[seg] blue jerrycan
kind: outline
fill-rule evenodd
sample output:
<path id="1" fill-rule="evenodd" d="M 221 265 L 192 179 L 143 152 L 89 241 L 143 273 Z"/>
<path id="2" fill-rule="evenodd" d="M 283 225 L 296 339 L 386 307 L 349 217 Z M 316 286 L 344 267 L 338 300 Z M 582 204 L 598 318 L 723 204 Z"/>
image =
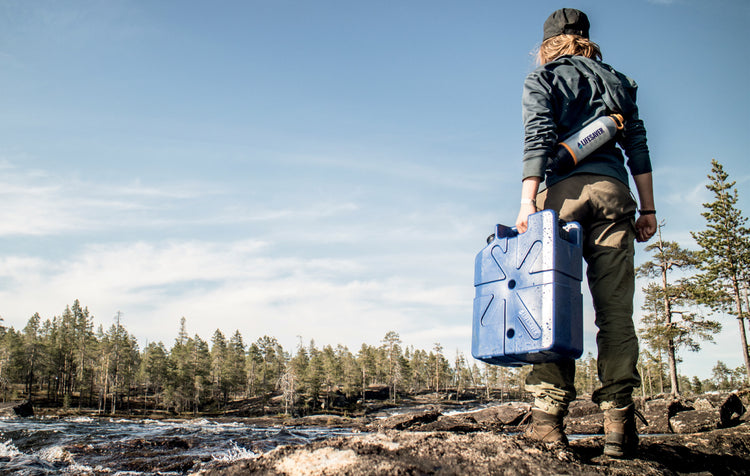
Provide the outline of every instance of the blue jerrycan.
<path id="1" fill-rule="evenodd" d="M 475 257 L 475 297 L 473 306 L 472 353 L 474 358 L 496 365 L 511 366 L 554 361 L 566 357 L 575 359 L 581 356 L 583 348 L 583 329 L 581 283 L 582 277 L 582 230 L 577 222 L 562 223 L 553 210 L 543 210 L 529 216 L 527 232 L 519 234 L 515 228 L 497 224 L 494 237 L 490 237 L 488 245 Z"/>

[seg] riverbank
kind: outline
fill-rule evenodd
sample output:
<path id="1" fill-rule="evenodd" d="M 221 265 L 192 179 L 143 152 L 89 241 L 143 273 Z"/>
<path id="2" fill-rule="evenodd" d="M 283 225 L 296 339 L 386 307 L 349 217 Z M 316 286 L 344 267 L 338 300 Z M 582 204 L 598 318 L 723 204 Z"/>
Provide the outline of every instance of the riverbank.
<path id="1" fill-rule="evenodd" d="M 403 412 L 433 406 L 446 410 L 476 408 L 489 403 L 509 400 L 509 395 L 494 391 L 488 395 L 484 391 L 456 393 L 452 392 L 409 394 L 400 394 L 397 402 L 390 401 L 388 387 L 384 385 L 371 385 L 367 390 L 368 399 L 363 401 L 355 396 L 348 398 L 337 392 L 333 392 L 328 405 L 318 407 L 316 412 L 311 405 L 286 408 L 281 394 L 233 400 L 222 406 L 209 405 L 196 412 L 179 412 L 161 407 L 153 396 L 132 398 L 128 404 L 119 405 L 116 412 L 100 410 L 96 408 L 78 404 L 78 399 L 74 396 L 70 405 L 66 406 L 41 396 L 35 396 L 30 409 L 34 416 L 46 418 L 68 418 L 77 417 L 147 419 L 158 420 L 208 418 L 216 420 L 241 420 L 266 425 L 270 424 L 298 426 L 323 425 L 352 425 L 358 427 L 363 423 L 396 412 Z M 23 404 L 23 400 L 0 403 L 0 416 L 11 417 L 17 415 L 13 408 Z"/>
<path id="2" fill-rule="evenodd" d="M 567 432 L 572 435 L 570 448 L 563 448 L 526 440 L 522 435 L 530 404 L 511 402 L 470 411 L 453 411 L 432 406 L 374 419 L 367 423 L 364 434 L 332 439 L 295 447 L 281 447 L 259 457 L 226 464 L 215 463 L 204 466 L 193 474 L 203 476 L 232 476 L 246 474 L 287 474 L 302 475 L 441 474 L 536 475 L 540 474 L 673 475 L 750 475 L 750 419 L 746 410 L 747 393 L 724 395 L 706 395 L 692 399 L 673 399 L 669 397 L 637 401 L 639 408 L 650 422 L 648 426 L 638 422 L 641 441 L 637 457 L 627 460 L 612 459 L 602 455 L 603 441 L 602 415 L 598 407 L 585 399 L 575 401 L 566 420 Z"/>
<path id="3" fill-rule="evenodd" d="M 63 415 L 56 409 L 39 408 L 30 423 L 72 419 L 77 432 L 88 424 L 97 435 L 104 428 L 112 428 L 113 434 L 134 433 L 123 439 L 105 440 L 95 445 L 69 442 L 55 445 L 73 461 L 119 461 L 113 469 L 134 471 L 138 474 L 156 474 L 160 471 L 199 475 L 279 474 L 310 475 L 345 474 L 464 474 L 480 472 L 487 474 L 670 474 L 731 475 L 750 474 L 750 421 L 748 391 L 677 399 L 667 396 L 637 400 L 637 405 L 650 424 L 637 424 L 641 439 L 640 451 L 635 459 L 622 461 L 603 457 L 602 412 L 586 396 L 572 403 L 565 423 L 572 445 L 566 449 L 526 441 L 522 436 L 530 406 L 529 402 L 490 402 L 468 399 L 446 399 L 424 396 L 402 400 L 398 406 L 379 400 L 366 403 L 357 414 L 323 414 L 294 417 L 277 413 L 263 416 L 201 416 L 197 419 L 161 413 L 160 418 L 139 417 Z M 22 445 L 29 433 L 22 424 L 9 441 L 23 454 L 37 454 Z M 225 447 L 196 455 L 197 449 L 206 447 L 220 430 Z M 34 440 L 41 434 L 59 435 L 55 425 L 40 424 Z M 17 461 L 18 455 L 11 450 L 9 461 Z M 22 423 L 22 418 L 4 416 Z M 0 413 L 10 409 L 7 403 Z"/>

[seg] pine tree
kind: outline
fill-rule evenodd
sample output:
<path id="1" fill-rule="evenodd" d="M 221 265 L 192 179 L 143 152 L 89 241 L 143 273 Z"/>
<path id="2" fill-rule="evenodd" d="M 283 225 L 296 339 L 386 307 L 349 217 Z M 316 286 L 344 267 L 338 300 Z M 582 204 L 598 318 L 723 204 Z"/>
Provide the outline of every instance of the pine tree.
<path id="1" fill-rule="evenodd" d="M 310 403 L 307 408 L 315 410 L 317 408 L 320 397 L 320 393 L 323 380 L 323 361 L 321 351 L 316 346 L 314 340 L 311 340 L 308 348 L 309 362 L 303 379 L 307 392 L 310 397 Z"/>
<path id="2" fill-rule="evenodd" d="M 580 393 L 584 394 L 593 392 L 598 382 L 597 365 L 596 359 L 591 352 L 588 352 L 585 358 L 583 358 L 576 360 L 575 386 Z"/>
<path id="3" fill-rule="evenodd" d="M 155 343 L 151 342 L 144 349 L 141 361 L 141 372 L 150 391 L 155 395 L 157 404 L 158 404 L 161 394 L 170 380 L 168 360 L 168 354 L 162 342 Z"/>
<path id="4" fill-rule="evenodd" d="M 186 321 L 184 317 L 181 318 L 179 333 L 169 354 L 168 364 L 171 378 L 166 392 L 168 401 L 178 413 L 187 410 L 192 405 L 194 388 L 194 377 L 192 365 L 191 366 L 194 343 L 187 333 L 186 326 Z"/>
<path id="5" fill-rule="evenodd" d="M 425 389 L 429 388 L 430 376 L 431 374 L 429 365 L 427 352 L 421 349 L 417 349 L 411 352 L 411 358 L 409 364 L 410 371 L 411 391 L 415 393 Z"/>
<path id="6" fill-rule="evenodd" d="M 230 393 L 234 393 L 241 392 L 247 377 L 245 351 L 245 345 L 242 336 L 237 329 L 229 340 L 227 361 L 228 372 L 227 377 L 229 380 L 228 388 Z"/>
<path id="7" fill-rule="evenodd" d="M 725 390 L 729 390 L 731 387 L 731 379 L 732 373 L 728 366 L 722 361 L 717 361 L 717 364 L 713 367 L 712 371 L 712 375 L 718 389 Z"/>
<path id="8" fill-rule="evenodd" d="M 189 337 L 187 330 L 186 323 L 186 319 L 183 315 L 180 320 L 180 327 L 176 341 L 176 344 L 182 345 L 186 345 L 188 343 Z"/>
<path id="9" fill-rule="evenodd" d="M 35 378 L 37 374 L 40 359 L 44 353 L 41 340 L 40 332 L 41 316 L 36 312 L 29 320 L 23 331 L 24 335 L 25 369 L 26 370 L 24 382 L 26 397 L 31 402 L 33 394 L 33 386 Z"/>
<path id="10" fill-rule="evenodd" d="M 307 391 L 303 377 L 307 374 L 309 363 L 309 357 L 307 349 L 304 346 L 300 337 L 300 341 L 295 355 L 290 361 L 290 365 L 291 369 L 288 369 L 294 377 L 295 383 L 294 387 L 295 391 Z"/>
<path id="11" fill-rule="evenodd" d="M 750 274 L 750 230 L 744 226 L 747 220 L 737 207 L 738 196 L 734 181 L 729 182 L 728 175 L 719 162 L 714 159 L 712 163 L 712 174 L 707 175 L 711 182 L 706 186 L 714 195 L 714 201 L 702 204 L 705 210 L 702 215 L 706 220 L 707 230 L 690 233 L 702 249 L 699 253 L 701 274 L 696 277 L 696 289 L 700 300 L 705 304 L 733 315 L 737 318 L 740 332 L 741 348 L 747 376 L 750 382 L 750 357 L 745 323 L 746 311 L 742 306 L 741 291 Z"/>
<path id="12" fill-rule="evenodd" d="M 373 347 L 363 343 L 357 355 L 357 360 L 361 375 L 361 383 L 362 401 L 366 402 L 366 389 L 373 381 L 377 372 L 377 366 L 376 351 Z"/>
<path id="13" fill-rule="evenodd" d="M 192 402 L 193 414 L 197 413 L 206 399 L 206 395 L 210 395 L 211 385 L 211 356 L 208 343 L 201 338 L 196 334 L 193 339 L 193 345 L 191 349 L 191 373 L 193 389 L 192 394 Z"/>
<path id="14" fill-rule="evenodd" d="M 75 354 L 75 318 L 69 305 L 65 310 L 61 316 L 54 316 L 52 323 L 52 346 L 51 350 L 52 370 L 55 376 L 55 389 L 54 394 L 56 402 L 58 397 L 62 396 L 63 400 L 63 406 L 68 409 L 72 397 L 76 363 Z"/>
<path id="15" fill-rule="evenodd" d="M 125 331 L 123 343 L 124 345 L 124 357 L 122 373 L 123 378 L 122 383 L 123 392 L 126 398 L 127 412 L 131 413 L 131 394 L 133 389 L 136 388 L 138 373 L 140 366 L 140 353 L 137 340 L 133 335 Z"/>
<path id="16" fill-rule="evenodd" d="M 691 388 L 694 394 L 698 394 L 698 395 L 703 393 L 703 388 L 701 380 L 696 376 L 692 376 L 694 377 L 691 380 Z"/>
<path id="17" fill-rule="evenodd" d="M 263 364 L 263 357 L 261 351 L 256 343 L 252 343 L 248 348 L 246 358 L 247 380 L 247 391 L 250 396 L 257 396 L 261 391 L 259 386 L 261 371 Z"/>
<path id="18" fill-rule="evenodd" d="M 76 366 L 76 386 L 79 391 L 79 409 L 81 406 L 83 398 L 84 388 L 88 385 L 88 398 L 90 403 L 92 399 L 94 391 L 94 360 L 98 354 L 97 343 L 93 330 L 93 316 L 91 316 L 87 307 L 81 307 L 80 301 L 76 299 L 73 304 L 71 310 L 75 324 L 74 325 L 75 356 Z"/>
<path id="19" fill-rule="evenodd" d="M 382 351 L 384 352 L 387 363 L 387 372 L 390 398 L 392 402 L 396 402 L 397 384 L 401 378 L 400 365 L 401 347 L 400 349 L 401 340 L 399 334 L 394 331 L 387 332 L 382 341 Z"/>
<path id="20" fill-rule="evenodd" d="M 482 366 L 484 371 L 485 397 L 489 401 L 491 397 L 491 390 L 497 388 L 499 385 L 499 366 L 493 365 L 486 362 L 482 362 Z M 501 392 L 501 402 L 502 400 L 502 390 Z"/>
<path id="21" fill-rule="evenodd" d="M 411 374 L 411 364 L 409 359 L 407 353 L 399 353 L 397 360 L 397 366 L 398 372 L 397 379 L 398 383 L 401 388 L 407 388 L 409 384 L 409 377 Z"/>
<path id="22" fill-rule="evenodd" d="M 454 360 L 453 375 L 453 382 L 456 393 L 456 400 L 458 400 L 460 393 L 471 383 L 471 374 L 463 353 L 456 349 L 456 356 Z"/>
<path id="23" fill-rule="evenodd" d="M 450 366 L 449 362 L 445 358 L 443 354 L 443 346 L 439 343 L 435 343 L 433 347 L 434 354 L 432 351 L 428 357 L 433 377 L 435 392 L 439 393 L 442 384 L 444 389 L 444 382 L 446 379 Z"/>
<path id="24" fill-rule="evenodd" d="M 218 392 L 222 395 L 223 404 L 227 403 L 230 384 L 228 362 L 228 348 L 225 336 L 218 328 L 212 337 L 211 358 L 211 371 L 212 389 L 214 392 L 214 398 Z"/>
<path id="25" fill-rule="evenodd" d="M 115 322 L 106 333 L 100 332 L 99 347 L 104 358 L 102 359 L 104 379 L 103 393 L 100 399 L 102 411 L 106 409 L 107 399 L 110 398 L 110 413 L 115 414 L 118 409 L 118 404 L 124 396 L 128 405 L 130 404 L 130 390 L 140 364 L 140 355 L 136 338 L 129 334 L 121 322 L 122 314 L 119 310 L 115 317 Z"/>
<path id="26" fill-rule="evenodd" d="M 0 390 L 2 390 L 2 401 L 6 401 L 13 390 L 13 383 L 22 379 L 24 375 L 24 344 L 23 335 L 11 327 L 0 330 Z"/>
<path id="27" fill-rule="evenodd" d="M 361 377 L 358 364 L 354 356 L 347 347 L 339 345 L 337 348 L 336 353 L 340 361 L 342 376 L 342 389 L 347 399 L 351 398 L 353 394 L 355 394 L 361 386 Z"/>
<path id="28" fill-rule="evenodd" d="M 269 392 L 274 389 L 283 371 L 285 363 L 285 358 L 283 349 L 275 337 L 264 335 L 255 342 L 262 358 L 262 362 L 260 370 L 260 387 L 263 392 Z"/>
<path id="29" fill-rule="evenodd" d="M 641 375 L 643 379 L 648 379 L 649 393 L 653 395 L 655 368 L 662 369 L 662 356 L 667 350 L 667 336 L 664 331 L 661 292 L 658 284 L 652 282 L 643 288 L 645 295 L 644 303 L 642 307 L 643 313 L 640 320 L 639 339 L 644 345 L 641 349 L 640 361 L 642 367 Z M 663 383 L 660 370 L 656 375 L 659 380 L 659 393 L 663 392 Z M 644 383 L 641 387 L 645 390 L 646 386 Z"/>
<path id="30" fill-rule="evenodd" d="M 682 248 L 675 242 L 661 240 L 663 223 L 658 225 L 658 240 L 645 248 L 645 252 L 652 252 L 652 259 L 639 266 L 636 271 L 639 276 L 657 278 L 659 282 L 651 282 L 643 289 L 646 294 L 644 308 L 646 312 L 642 319 L 641 337 L 653 348 L 658 348 L 666 351 L 670 373 L 671 393 L 676 396 L 680 394 L 677 366 L 677 353 L 679 348 L 686 347 L 693 351 L 701 350 L 699 340 L 713 341 L 713 335 L 721 330 L 721 325 L 717 322 L 708 319 L 697 313 L 688 311 L 687 307 L 694 303 L 691 282 L 687 279 L 670 280 L 670 273 L 677 271 L 687 272 L 695 268 L 698 263 L 696 253 Z"/>
<path id="31" fill-rule="evenodd" d="M 341 382 L 340 360 L 330 345 L 326 345 L 322 350 L 320 354 L 321 367 L 322 371 L 322 385 L 324 385 L 326 390 L 324 401 L 324 408 L 326 409 L 330 408 L 332 391 L 337 382 Z"/>

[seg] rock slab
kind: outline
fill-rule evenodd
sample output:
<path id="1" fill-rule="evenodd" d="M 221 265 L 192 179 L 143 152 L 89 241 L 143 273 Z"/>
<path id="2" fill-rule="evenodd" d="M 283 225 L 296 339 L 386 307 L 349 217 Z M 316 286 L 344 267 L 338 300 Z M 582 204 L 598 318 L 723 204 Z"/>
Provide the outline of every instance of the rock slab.
<path id="1" fill-rule="evenodd" d="M 232 476 L 249 474 L 318 476 L 343 474 L 352 476 L 392 474 L 397 475 L 461 475 L 465 474 L 514 475 L 564 474 L 569 475 L 617 475 L 621 476 L 698 474 L 747 475 L 750 467 L 750 424 L 742 424 L 731 429 L 719 429 L 690 436 L 678 435 L 649 436 L 642 438 L 637 457 L 630 460 L 617 460 L 602 456 L 603 436 L 597 436 L 572 441 L 569 449 L 528 441 L 521 436 L 482 432 L 467 433 L 390 431 L 358 435 L 311 443 L 300 447 L 282 447 L 259 457 L 230 464 L 210 463 L 193 474 L 203 476 Z"/>
<path id="2" fill-rule="evenodd" d="M 27 401 L 19 405 L 12 407 L 16 415 L 23 418 L 32 417 L 34 416 L 34 412 L 33 407 L 30 402 Z"/>

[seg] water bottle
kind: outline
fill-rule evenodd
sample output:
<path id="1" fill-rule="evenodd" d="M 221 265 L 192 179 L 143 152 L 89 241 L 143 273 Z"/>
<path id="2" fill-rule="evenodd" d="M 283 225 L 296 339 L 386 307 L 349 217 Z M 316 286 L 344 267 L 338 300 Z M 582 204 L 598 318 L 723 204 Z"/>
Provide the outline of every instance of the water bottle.
<path id="1" fill-rule="evenodd" d="M 616 133 L 624 127 L 624 119 L 619 113 L 598 118 L 560 143 L 555 153 L 548 161 L 548 168 L 559 175 L 564 175 L 572 171 L 575 167 L 579 163 L 600 147 L 615 137 Z"/>

